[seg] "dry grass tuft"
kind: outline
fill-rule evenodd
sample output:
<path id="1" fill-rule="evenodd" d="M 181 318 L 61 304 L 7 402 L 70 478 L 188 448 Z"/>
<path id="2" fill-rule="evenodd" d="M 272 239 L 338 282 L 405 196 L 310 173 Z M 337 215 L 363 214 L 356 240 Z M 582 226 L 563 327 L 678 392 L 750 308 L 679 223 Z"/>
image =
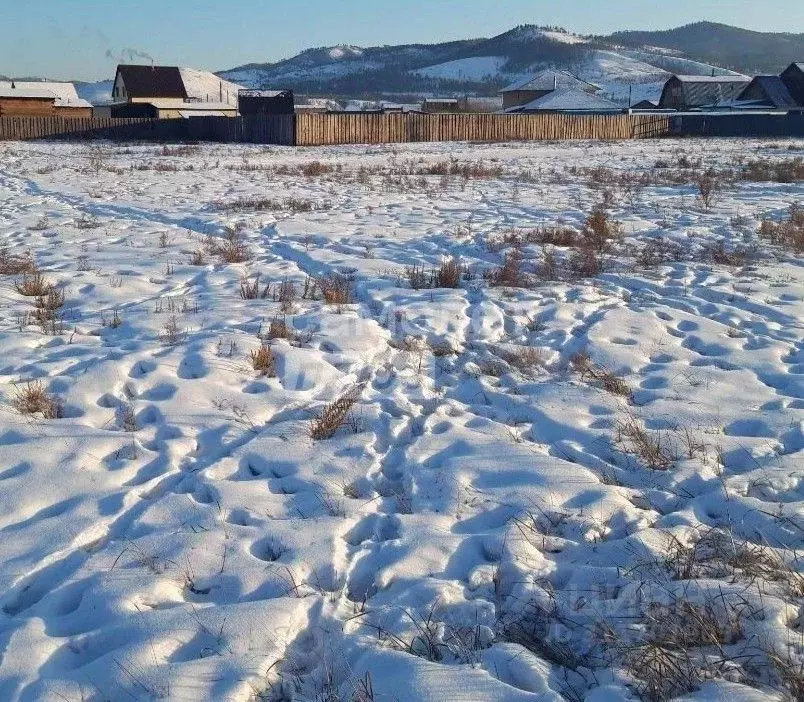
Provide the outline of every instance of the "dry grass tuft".
<path id="1" fill-rule="evenodd" d="M 46 419 L 55 419 L 64 417 L 63 405 L 57 396 L 48 393 L 41 381 L 31 381 L 16 389 L 16 393 L 12 401 L 13 407 L 20 413 L 24 415 L 40 415 Z"/>
<path id="2" fill-rule="evenodd" d="M 260 376 L 275 377 L 275 360 L 271 348 L 266 345 L 262 345 L 258 351 L 251 351 L 251 355 L 252 365 L 255 371 L 259 372 Z"/>
<path id="3" fill-rule="evenodd" d="M 724 240 L 717 241 L 719 242 L 709 244 L 703 247 L 701 253 L 702 259 L 715 264 L 731 266 L 744 266 L 748 258 L 748 252 L 742 249 L 726 249 Z"/>
<path id="4" fill-rule="evenodd" d="M 292 328 L 287 322 L 285 318 L 276 316 L 269 322 L 269 329 L 267 335 L 267 339 L 286 339 L 291 340 L 295 338 L 295 334 Z"/>
<path id="5" fill-rule="evenodd" d="M 42 273 L 36 270 L 28 274 L 24 274 L 22 280 L 14 282 L 14 289 L 21 295 L 28 297 L 39 297 L 47 295 L 52 288 L 52 284 L 48 282 Z"/>
<path id="6" fill-rule="evenodd" d="M 585 351 L 574 355 L 571 359 L 570 363 L 572 370 L 580 375 L 583 380 L 590 379 L 598 384 L 605 390 L 613 394 L 626 397 L 630 397 L 632 391 L 628 384 L 608 369 L 597 365 L 592 362 L 590 357 Z"/>
<path id="7" fill-rule="evenodd" d="M 260 298 L 267 298 L 270 291 L 270 284 L 267 284 L 261 292 L 260 287 L 260 276 L 256 275 L 252 281 L 245 277 L 241 279 L 239 290 L 240 297 L 244 300 L 252 300 Z"/>
<path id="8" fill-rule="evenodd" d="M 31 274 L 36 272 L 36 267 L 34 262 L 29 253 L 22 256 L 16 256 L 10 253 L 5 246 L 0 249 L 0 275 L 10 275 Z"/>
<path id="9" fill-rule="evenodd" d="M 354 405 L 358 401 L 363 390 L 363 386 L 355 386 L 331 403 L 327 405 L 310 421 L 309 434 L 313 440 L 323 440 L 332 438 L 342 426 L 348 423 L 350 414 Z"/>
<path id="10" fill-rule="evenodd" d="M 790 249 L 797 255 L 804 253 L 804 207 L 794 203 L 790 208 L 790 219 L 778 222 L 767 219 L 762 220 L 758 233 L 761 238 L 774 245 Z"/>
<path id="11" fill-rule="evenodd" d="M 804 597 L 804 577 L 773 548 L 736 538 L 730 531 L 714 528 L 696 530 L 686 542 L 672 534 L 668 534 L 662 566 L 672 580 L 689 580 L 699 578 L 733 578 L 738 575 L 751 581 L 777 583 L 789 596 L 797 598 Z"/>
<path id="12" fill-rule="evenodd" d="M 160 337 L 165 345 L 174 346 L 179 345 L 184 339 L 187 333 L 180 327 L 177 316 L 174 313 L 163 326 Z"/>
<path id="13" fill-rule="evenodd" d="M 452 259 L 443 262 L 439 268 L 435 273 L 434 280 L 435 287 L 442 288 L 459 288 L 462 270 L 460 265 L 456 259 Z"/>
<path id="14" fill-rule="evenodd" d="M 653 470 L 666 470 L 672 466 L 678 458 L 677 448 L 669 432 L 665 432 L 645 429 L 635 416 L 629 414 L 625 419 L 618 422 L 616 426 L 615 442 L 623 452 L 637 457 L 644 465 Z"/>
<path id="15" fill-rule="evenodd" d="M 766 654 L 782 689 L 788 694 L 791 701 L 797 701 L 804 700 L 804 661 L 800 657 L 797 661 L 790 652 L 780 654 L 774 651 L 766 651 Z"/>
<path id="16" fill-rule="evenodd" d="M 205 242 L 205 249 L 208 254 L 218 256 L 223 263 L 240 263 L 245 262 L 251 259 L 251 252 L 247 244 L 244 236 L 241 230 L 237 228 L 229 228 L 223 240 L 208 236 Z"/>
<path id="17" fill-rule="evenodd" d="M 328 277 L 320 278 L 315 282 L 321 292 L 326 304 L 339 305 L 351 304 L 353 297 L 352 282 L 342 275 L 335 274 Z"/>
<path id="18" fill-rule="evenodd" d="M 493 287 L 526 287 L 530 284 L 528 278 L 523 269 L 523 258 L 522 254 L 519 250 L 515 249 L 506 254 L 501 266 L 490 271 L 486 275 L 489 284 Z"/>
<path id="19" fill-rule="evenodd" d="M 610 218 L 608 212 L 601 206 L 597 206 L 587 218 L 582 234 L 584 244 L 598 254 L 610 253 L 615 245 L 622 237 L 622 225 Z"/>
<path id="20" fill-rule="evenodd" d="M 543 349 L 527 346 L 522 346 L 512 350 L 508 350 L 502 354 L 503 359 L 511 366 L 523 374 L 534 374 L 545 367 L 547 363 L 547 355 Z"/>

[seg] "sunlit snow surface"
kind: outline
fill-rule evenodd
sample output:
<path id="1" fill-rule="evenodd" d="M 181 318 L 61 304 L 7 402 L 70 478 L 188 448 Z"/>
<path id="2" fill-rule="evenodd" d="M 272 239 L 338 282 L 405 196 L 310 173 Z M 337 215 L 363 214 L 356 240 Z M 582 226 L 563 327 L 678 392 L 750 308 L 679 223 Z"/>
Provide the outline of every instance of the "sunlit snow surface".
<path id="1" fill-rule="evenodd" d="M 611 217 L 621 222 L 627 238 L 597 278 L 538 282 L 528 289 L 490 287 L 482 277 L 506 256 L 505 231 L 548 224 L 580 228 L 607 186 L 569 168 L 601 166 L 619 172 L 651 172 L 657 161 L 702 160 L 702 168 L 734 166 L 739 158 L 793 159 L 804 142 L 662 140 L 653 142 L 480 145 L 451 144 L 307 149 L 206 145 L 175 151 L 152 145 L 0 144 L 0 242 L 14 255 L 29 250 L 49 281 L 65 287 L 64 333 L 48 336 L 24 319 L 33 301 L 16 293 L 13 276 L 0 276 L 0 700 L 254 699 L 383 700 L 613 700 L 642 693 L 630 645 L 644 635 L 658 604 L 681 599 L 739 620 L 739 629 L 713 646 L 691 634 L 692 655 L 733 659 L 716 681 L 690 685 L 695 699 L 772 699 L 774 680 L 763 652 L 802 643 L 799 553 L 804 545 L 804 368 L 802 259 L 756 239 L 759 217 L 783 218 L 804 193 L 799 184 L 736 182 L 704 209 L 691 185 L 657 185 L 609 199 Z M 672 537 L 685 544 L 714 528 L 737 544 L 755 544 L 777 568 L 752 577 L 736 567 L 697 569 L 678 580 L 667 562 Z M 259 377 L 250 361 L 281 304 L 271 299 L 241 300 L 240 279 L 260 275 L 261 286 L 293 280 L 298 294 L 286 316 L 298 339 L 272 341 L 277 377 Z M 671 467 L 651 471 L 618 440 L 629 418 L 678 447 Z M 363 388 L 352 422 L 329 440 L 313 441 L 307 433 L 312 415 L 355 384 Z M 18 383 L 37 379 L 64 403 L 64 419 L 25 418 L 12 407 Z M 254 256 L 248 263 L 191 265 L 192 253 L 239 226 Z M 428 271 L 453 256 L 470 271 L 458 289 L 412 290 L 403 269 L 420 264 Z M 306 278 L 334 274 L 354 281 L 355 303 L 336 307 L 300 297 Z M 569 360 L 583 350 L 629 384 L 630 400 L 569 369 Z M 449 159 L 503 169 L 501 176 L 474 178 L 403 175 Z M 645 269 L 635 255 L 659 237 L 679 245 L 683 259 Z M 741 267 L 710 263 L 701 252 L 719 239 L 752 255 Z M 282 211 L 224 211 L 220 205 L 254 197 L 285 204 Z M 541 361 L 518 367 L 505 361 L 524 347 L 538 348 Z M 541 245 L 523 247 L 526 269 L 539 266 Z M 163 329 L 175 315 L 179 343 L 167 345 Z M 290 198 L 317 206 L 310 212 L 292 212 Z M 312 161 L 338 169 L 310 177 Z"/>

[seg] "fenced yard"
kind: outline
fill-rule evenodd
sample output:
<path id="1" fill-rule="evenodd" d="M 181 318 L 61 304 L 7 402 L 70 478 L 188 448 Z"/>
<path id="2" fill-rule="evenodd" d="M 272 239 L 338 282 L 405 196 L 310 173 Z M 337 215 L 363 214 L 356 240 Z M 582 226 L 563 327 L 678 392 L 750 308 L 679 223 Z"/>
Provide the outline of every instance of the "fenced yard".
<path id="1" fill-rule="evenodd" d="M 682 115 L 632 114 L 599 115 L 557 114 L 507 115 L 499 114 L 408 114 L 335 113 L 244 117 L 200 117 L 188 119 L 132 119 L 36 117 L 0 117 L 0 140 L 64 139 L 69 140 L 105 139 L 116 141 L 202 141 L 307 146 L 467 141 L 481 142 L 576 140 L 621 140 L 684 136 L 740 137 L 753 136 L 804 136 L 804 114 L 686 114 Z"/>

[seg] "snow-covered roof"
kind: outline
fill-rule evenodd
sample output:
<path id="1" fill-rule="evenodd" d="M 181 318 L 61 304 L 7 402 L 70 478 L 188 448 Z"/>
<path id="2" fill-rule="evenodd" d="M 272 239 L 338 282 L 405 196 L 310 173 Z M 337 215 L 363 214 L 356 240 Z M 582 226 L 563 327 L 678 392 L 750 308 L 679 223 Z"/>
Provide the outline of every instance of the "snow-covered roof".
<path id="1" fill-rule="evenodd" d="M 501 90 L 500 92 L 531 91 L 551 91 L 555 89 L 570 88 L 590 89 L 597 90 L 597 86 L 587 82 L 565 71 L 557 71 L 548 70 L 517 80 Z"/>
<path id="2" fill-rule="evenodd" d="M 697 83 L 720 83 L 731 82 L 748 83 L 752 80 L 748 76 L 740 75 L 705 76 L 697 75 L 676 75 L 672 76 L 682 82 Z"/>
<path id="3" fill-rule="evenodd" d="M 218 101 L 207 101 L 185 102 L 177 104 L 176 100 L 171 98 L 163 99 L 156 98 L 148 101 L 151 104 L 159 109 L 176 109 L 196 113 L 200 111 L 222 111 L 231 112 L 237 109 L 237 105 Z"/>
<path id="4" fill-rule="evenodd" d="M 228 116 L 232 113 L 222 110 L 211 110 L 207 109 L 203 110 L 185 110 L 183 109 L 179 111 L 179 115 L 183 118 L 196 117 L 223 117 Z"/>
<path id="5" fill-rule="evenodd" d="M 49 91 L 11 88 L 0 86 L 0 97 L 7 98 L 17 98 L 38 99 L 55 100 L 54 96 Z"/>
<path id="6" fill-rule="evenodd" d="M 180 67 L 179 71 L 188 97 L 201 99 L 205 101 L 216 100 L 236 106 L 239 92 L 243 86 L 224 79 L 211 72 L 184 67 Z"/>
<path id="7" fill-rule="evenodd" d="M 797 103 L 790 93 L 788 87 L 780 76 L 772 75 L 761 75 L 755 77 L 749 85 L 737 99 L 738 102 L 745 97 L 746 101 L 757 100 L 763 103 L 770 103 L 776 107 L 783 108 L 796 107 Z M 755 89 L 763 96 L 760 99 L 753 96 Z"/>
<path id="8" fill-rule="evenodd" d="M 65 82 L 29 81 L 0 81 L 0 91 L 4 97 L 25 97 L 33 99 L 41 99 L 54 98 L 56 107 L 91 107 L 90 103 L 78 97 L 74 84 Z"/>
<path id="9" fill-rule="evenodd" d="M 511 108 L 507 112 L 557 111 L 620 111 L 621 107 L 615 103 L 602 97 L 581 90 L 571 89 L 560 89 L 551 92 L 524 105 Z"/>

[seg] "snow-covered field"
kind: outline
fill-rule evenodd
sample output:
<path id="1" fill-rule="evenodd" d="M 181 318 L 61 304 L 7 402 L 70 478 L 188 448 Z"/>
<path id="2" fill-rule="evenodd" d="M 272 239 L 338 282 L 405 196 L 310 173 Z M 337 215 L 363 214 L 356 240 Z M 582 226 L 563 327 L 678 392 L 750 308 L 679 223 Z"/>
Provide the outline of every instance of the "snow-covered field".
<path id="1" fill-rule="evenodd" d="M 735 168 L 741 159 L 789 160 L 802 153 L 804 142 L 662 140 L 653 142 L 349 147 L 297 150 L 278 147 L 30 144 L 0 144 L 0 267 L 0 371 L 0 700 L 466 700 L 779 699 L 800 694 L 804 619 L 804 436 L 804 260 L 756 235 L 761 217 L 781 222 L 804 196 L 803 184 L 734 180 L 704 204 L 693 181 L 708 167 Z M 611 239 L 574 253 L 588 217 L 599 203 Z M 461 268 L 458 288 L 427 287 L 431 270 L 453 259 Z M 51 298 L 20 295 L 35 263 Z M 19 412 L 36 390 L 49 417 Z M 249 260 L 227 264 L 218 253 L 226 243 Z M 262 345 L 266 371 L 261 375 L 251 361 Z M 604 270 L 584 278 L 590 255 Z M 258 297 L 246 298 L 259 275 Z"/>

